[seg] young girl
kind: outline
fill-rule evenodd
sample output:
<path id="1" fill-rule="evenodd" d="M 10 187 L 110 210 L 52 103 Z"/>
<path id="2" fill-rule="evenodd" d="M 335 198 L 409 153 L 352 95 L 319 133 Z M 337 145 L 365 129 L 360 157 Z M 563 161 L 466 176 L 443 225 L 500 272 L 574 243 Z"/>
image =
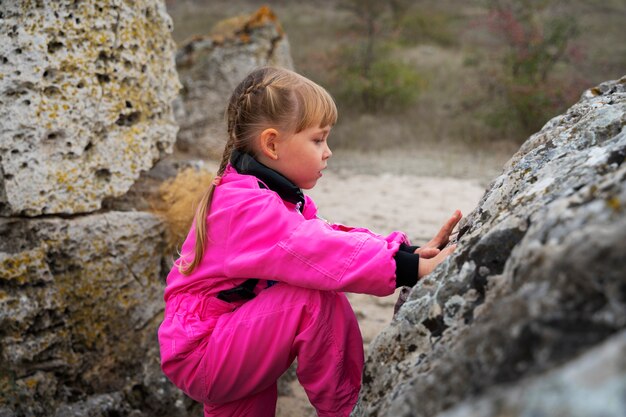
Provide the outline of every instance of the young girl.
<path id="1" fill-rule="evenodd" d="M 181 254 L 167 278 L 165 316 L 159 330 L 162 367 L 165 374 L 190 397 L 204 404 L 204 416 L 274 416 L 277 397 L 277 380 L 298 357 L 297 376 L 319 416 L 348 416 L 357 401 L 364 359 L 361 336 L 355 316 L 343 292 L 348 291 L 383 296 L 392 294 L 398 286 L 412 286 L 454 250 L 454 246 L 444 247 L 461 214 L 457 211 L 434 239 L 420 249 L 410 246 L 404 233 L 396 232 L 384 237 L 363 229 L 330 224 L 316 217 L 316 205 L 300 190 L 314 187 L 332 154 L 327 143 L 330 130 L 338 116 L 331 96 L 315 83 L 291 71 L 277 68 L 261 68 L 248 75 L 236 88 L 230 99 L 227 112 L 229 138 L 216 179 L 201 201 L 194 223 L 182 247 Z"/>

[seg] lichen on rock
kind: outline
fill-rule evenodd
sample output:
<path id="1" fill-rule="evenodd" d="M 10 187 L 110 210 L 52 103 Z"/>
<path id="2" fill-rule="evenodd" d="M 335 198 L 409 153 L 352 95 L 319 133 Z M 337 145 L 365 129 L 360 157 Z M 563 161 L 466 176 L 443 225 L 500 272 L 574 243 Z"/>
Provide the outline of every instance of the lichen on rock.
<path id="1" fill-rule="evenodd" d="M 171 104 L 180 87 L 175 69 L 172 25 L 162 0 L 80 2 L 76 1 L 34 1 L 0 2 L 0 237 L 0 416 L 104 416 L 119 415 L 147 416 L 186 415 L 194 406 L 161 374 L 156 331 L 163 313 L 162 293 L 167 265 L 165 226 L 160 218 L 135 207 L 125 207 L 127 212 L 100 210 L 102 201 L 125 194 L 138 177 L 172 149 L 177 130 Z"/>
<path id="2" fill-rule="evenodd" d="M 0 215 L 31 215 L 61 213 L 84 213 L 98 209 L 103 198 L 124 194 L 139 175 L 172 149 L 177 129 L 172 110 L 172 103 L 180 87 L 174 64 L 174 44 L 170 35 L 172 24 L 162 1 L 144 0 L 132 2 L 113 0 L 94 2 L 57 1 L 46 2 L 30 1 L 0 3 L 3 17 L 0 21 L 0 119 L 4 121 L 0 137 Z"/>
<path id="3" fill-rule="evenodd" d="M 162 262 L 165 243 L 165 228 L 158 218 L 148 213 L 131 213 L 111 212 L 68 219 L 53 218 L 37 219 L 0 219 L 0 261 L 4 267 L 0 271 L 0 385 L 7 384 L 0 394 L 0 414 L 8 410 L 18 411 L 31 410 L 29 415 L 52 415 L 47 412 L 62 407 L 83 407 L 95 401 L 94 393 L 117 393 L 123 408 L 133 409 L 131 390 L 144 390 L 151 399 L 135 406 L 145 411 L 147 402 L 151 410 L 173 410 L 174 405 L 169 403 L 182 397 L 166 380 L 162 374 L 149 383 L 143 380 L 154 374 L 151 368 L 158 370 L 158 348 L 155 331 L 163 310 L 162 297 L 164 269 Z"/>

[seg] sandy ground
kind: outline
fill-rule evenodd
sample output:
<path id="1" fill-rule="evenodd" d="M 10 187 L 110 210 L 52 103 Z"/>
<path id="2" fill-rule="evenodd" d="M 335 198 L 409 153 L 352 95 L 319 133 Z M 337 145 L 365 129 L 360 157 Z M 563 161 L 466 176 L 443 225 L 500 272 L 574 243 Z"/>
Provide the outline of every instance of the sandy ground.
<path id="1" fill-rule="evenodd" d="M 489 180 L 496 177 L 508 155 L 493 155 L 481 161 L 481 155 L 469 154 L 458 155 L 446 168 L 434 154 L 432 159 L 396 153 L 382 155 L 341 155 L 332 162 L 315 188 L 307 192 L 317 203 L 320 215 L 331 222 L 366 227 L 380 234 L 386 234 L 394 230 L 402 230 L 409 236 L 413 244 L 422 244 L 434 236 L 446 219 L 458 208 L 465 214 L 473 210 L 482 196 Z M 398 291 L 393 295 L 382 298 L 360 294 L 347 294 L 361 327 L 367 356 L 367 346 L 390 321 Z M 297 416 L 304 417 L 316 415 L 300 385 L 296 379 L 290 383 L 291 393 L 279 397 L 276 416 L 283 417 Z M 438 172 L 443 176 L 424 175 Z"/>

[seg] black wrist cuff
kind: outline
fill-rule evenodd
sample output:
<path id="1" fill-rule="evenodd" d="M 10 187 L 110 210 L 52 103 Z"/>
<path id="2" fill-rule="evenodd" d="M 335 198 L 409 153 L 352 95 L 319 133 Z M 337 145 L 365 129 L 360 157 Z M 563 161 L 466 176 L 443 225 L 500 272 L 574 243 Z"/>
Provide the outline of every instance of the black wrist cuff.
<path id="1" fill-rule="evenodd" d="M 418 247 L 420 246 L 411 246 L 404 243 L 401 243 L 399 250 L 402 251 L 412 253 L 416 252 L 414 251 L 420 248 Z"/>
<path id="2" fill-rule="evenodd" d="M 418 277 L 419 255 L 400 250 L 395 254 L 394 258 L 396 262 L 396 288 L 403 286 L 407 286 L 411 287 L 416 284 Z"/>

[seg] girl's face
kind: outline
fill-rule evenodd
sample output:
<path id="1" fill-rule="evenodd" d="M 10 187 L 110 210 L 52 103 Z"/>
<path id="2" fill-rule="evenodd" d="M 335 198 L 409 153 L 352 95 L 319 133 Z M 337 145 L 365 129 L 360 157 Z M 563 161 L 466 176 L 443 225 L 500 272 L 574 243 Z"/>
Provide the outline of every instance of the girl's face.
<path id="1" fill-rule="evenodd" d="M 312 127 L 277 141 L 276 148 L 277 159 L 272 161 L 272 168 L 279 172 L 294 183 L 298 187 L 304 189 L 310 189 L 314 187 L 319 179 L 322 175 L 322 171 L 327 167 L 327 161 L 332 155 L 327 141 L 330 130 L 330 126 L 324 127 Z"/>

